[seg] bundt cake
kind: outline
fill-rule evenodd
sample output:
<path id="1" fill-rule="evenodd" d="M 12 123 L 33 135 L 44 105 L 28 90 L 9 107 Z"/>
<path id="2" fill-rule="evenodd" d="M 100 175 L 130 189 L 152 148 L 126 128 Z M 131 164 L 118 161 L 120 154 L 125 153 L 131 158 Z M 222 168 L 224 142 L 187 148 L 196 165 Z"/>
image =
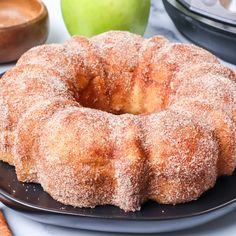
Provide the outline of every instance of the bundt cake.
<path id="1" fill-rule="evenodd" d="M 84 37 L 76 36 L 61 45 L 56 44 L 39 46 L 28 51 L 19 60 L 16 66 L 5 74 L 0 81 L 0 159 L 15 166 L 17 176 L 20 181 L 40 183 L 45 191 L 55 199 L 65 204 L 80 207 L 93 207 L 97 205 L 110 204 L 115 205 L 126 211 L 139 210 L 142 203 L 150 199 L 159 203 L 170 204 L 182 203 L 196 199 L 205 191 L 213 187 L 218 176 L 233 174 L 236 164 L 236 74 L 230 69 L 220 64 L 216 57 L 205 50 L 193 45 L 173 43 L 160 36 L 145 39 L 129 32 L 111 31 L 88 39 Z"/>

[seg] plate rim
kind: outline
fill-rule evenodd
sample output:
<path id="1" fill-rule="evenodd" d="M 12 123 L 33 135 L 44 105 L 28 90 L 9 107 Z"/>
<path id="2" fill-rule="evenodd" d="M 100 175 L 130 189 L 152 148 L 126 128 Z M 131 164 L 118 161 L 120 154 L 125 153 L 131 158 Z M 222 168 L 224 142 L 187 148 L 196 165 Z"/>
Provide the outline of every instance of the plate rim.
<path id="1" fill-rule="evenodd" d="M 179 216 L 168 216 L 164 218 L 156 217 L 143 217 L 141 218 L 137 217 L 132 217 L 132 216 L 125 218 L 121 216 L 113 216 L 103 215 L 105 216 L 100 215 L 96 215 L 88 214 L 88 215 L 81 213 L 66 212 L 62 212 L 59 210 L 51 209 L 34 205 L 18 199 L 14 197 L 10 194 L 3 190 L 1 186 L 0 187 L 0 198 L 1 200 L 1 196 L 11 202 L 15 207 L 10 206 L 10 208 L 20 211 L 25 211 L 38 213 L 53 214 L 65 216 L 80 217 L 84 217 L 94 219 L 107 219 L 114 220 L 137 221 L 170 221 L 180 219 L 185 219 L 199 216 L 209 214 L 233 204 L 236 202 L 236 197 L 232 199 L 221 204 L 215 206 L 208 209 L 199 211 L 194 213 L 184 214 L 183 214 Z M 15 167 L 10 165 L 6 162 L 0 161 L 14 168 L 15 171 Z M 39 185 L 36 183 L 29 183 L 33 185 Z M 83 208 L 86 209 L 93 209 L 91 208 Z M 56 200 L 54 199 L 50 196 L 55 202 Z M 107 205 L 103 205 L 104 208 Z M 43 189 L 39 191 L 44 191 Z M 4 200 L 2 202 L 4 205 Z M 69 206 L 64 204 L 63 204 L 65 206 Z M 19 183 L 21 182 L 17 180 Z M 142 211 L 142 207 L 141 210 L 139 211 Z"/>

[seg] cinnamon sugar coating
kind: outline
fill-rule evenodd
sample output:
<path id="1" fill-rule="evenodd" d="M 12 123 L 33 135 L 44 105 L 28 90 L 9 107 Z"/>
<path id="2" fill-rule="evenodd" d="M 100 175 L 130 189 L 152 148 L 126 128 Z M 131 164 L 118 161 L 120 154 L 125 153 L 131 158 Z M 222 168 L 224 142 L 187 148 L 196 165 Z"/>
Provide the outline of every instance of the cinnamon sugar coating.
<path id="1" fill-rule="evenodd" d="M 19 60 L 16 66 L 4 75 L 0 81 L 0 159 L 15 166 L 18 179 L 25 182 L 38 182 L 55 199 L 65 204 L 80 207 L 94 207 L 98 205 L 110 204 L 115 205 L 126 211 L 138 211 L 144 201 L 151 199 L 159 203 L 170 204 L 184 203 L 196 199 L 204 192 L 214 186 L 217 176 L 233 174 L 236 164 L 236 76 L 235 72 L 220 64 L 216 57 L 205 50 L 193 45 L 171 43 L 163 37 L 157 36 L 147 39 L 127 32 L 112 31 L 88 39 L 77 35 L 61 45 L 54 44 L 35 47 L 24 54 Z"/>

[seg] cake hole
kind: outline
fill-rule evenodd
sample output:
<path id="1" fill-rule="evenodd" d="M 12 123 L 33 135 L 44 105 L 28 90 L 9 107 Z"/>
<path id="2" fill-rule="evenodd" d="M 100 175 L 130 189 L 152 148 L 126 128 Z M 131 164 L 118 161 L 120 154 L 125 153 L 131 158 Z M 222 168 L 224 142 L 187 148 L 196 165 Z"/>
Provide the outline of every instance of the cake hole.
<path id="1" fill-rule="evenodd" d="M 114 114 L 115 115 L 129 114 L 138 115 L 156 112 L 161 109 L 157 109 L 149 111 L 144 110 L 144 108 L 134 108 L 133 104 L 130 101 L 128 97 L 127 99 L 121 98 L 119 100 L 119 96 L 116 97 L 116 94 L 111 94 L 109 98 L 110 99 L 102 99 L 101 100 L 102 96 L 98 96 L 95 91 L 91 89 L 87 89 L 88 92 L 84 91 L 79 95 L 79 99 L 78 102 L 84 107 L 90 108 L 103 111 Z"/>
<path id="2" fill-rule="evenodd" d="M 126 97 L 120 89 L 116 89 L 108 94 L 104 92 L 106 89 L 96 83 L 96 80 L 92 79 L 87 85 L 78 92 L 78 102 L 84 107 L 95 109 L 103 111 L 117 115 L 128 114 L 139 115 L 162 111 L 161 110 L 165 109 L 158 103 L 159 99 L 155 100 L 152 95 L 152 104 L 145 104 L 145 100 L 140 100 L 139 98 L 135 99 L 131 93 L 134 91 L 130 91 L 130 94 L 126 92 L 127 93 Z"/>

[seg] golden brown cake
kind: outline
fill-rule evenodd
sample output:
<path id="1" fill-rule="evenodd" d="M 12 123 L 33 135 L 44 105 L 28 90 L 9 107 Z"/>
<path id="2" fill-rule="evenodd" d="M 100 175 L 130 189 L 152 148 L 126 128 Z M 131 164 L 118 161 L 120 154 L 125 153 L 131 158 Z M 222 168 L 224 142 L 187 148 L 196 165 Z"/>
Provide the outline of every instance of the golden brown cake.
<path id="1" fill-rule="evenodd" d="M 126 211 L 139 210 L 142 203 L 151 198 L 159 203 L 176 204 L 194 200 L 214 185 L 218 175 L 232 175 L 236 164 L 236 76 L 234 72 L 220 64 L 216 57 L 205 50 L 193 45 L 170 43 L 167 39 L 158 36 L 148 39 L 126 32 L 112 31 L 88 39 L 83 37 L 76 36 L 61 45 L 56 44 L 36 47 L 25 53 L 19 60 L 16 66 L 5 74 L 0 82 L 0 130 L 0 159 L 15 166 L 18 179 L 25 182 L 38 182 L 55 199 L 63 203 L 79 207 L 93 207 L 97 205 L 110 204 L 115 205 Z"/>

